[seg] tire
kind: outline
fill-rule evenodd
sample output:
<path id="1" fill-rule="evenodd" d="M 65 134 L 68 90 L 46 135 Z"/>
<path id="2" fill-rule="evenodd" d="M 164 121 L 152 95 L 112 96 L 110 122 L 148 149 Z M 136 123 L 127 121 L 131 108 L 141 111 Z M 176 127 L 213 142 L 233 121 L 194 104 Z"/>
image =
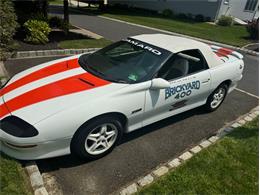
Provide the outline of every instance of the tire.
<path id="1" fill-rule="evenodd" d="M 206 111 L 211 112 L 212 112 L 218 109 L 225 99 L 226 96 L 228 91 L 228 87 L 227 85 L 223 83 L 224 84 L 219 85 L 212 93 L 208 98 L 206 103 L 205 106 Z M 216 96 L 218 96 L 219 100 L 218 101 Z M 222 93 L 219 91 L 222 90 Z M 212 102 L 215 101 L 215 103 Z"/>
<path id="2" fill-rule="evenodd" d="M 77 131 L 73 137 L 71 143 L 71 153 L 82 159 L 92 160 L 100 158 L 106 155 L 112 151 L 117 144 L 121 138 L 123 133 L 123 128 L 122 124 L 119 120 L 112 116 L 103 116 L 105 117 L 95 119 L 82 125 Z M 107 130 L 104 132 L 105 128 Z M 114 131 L 114 136 L 112 135 Z"/>

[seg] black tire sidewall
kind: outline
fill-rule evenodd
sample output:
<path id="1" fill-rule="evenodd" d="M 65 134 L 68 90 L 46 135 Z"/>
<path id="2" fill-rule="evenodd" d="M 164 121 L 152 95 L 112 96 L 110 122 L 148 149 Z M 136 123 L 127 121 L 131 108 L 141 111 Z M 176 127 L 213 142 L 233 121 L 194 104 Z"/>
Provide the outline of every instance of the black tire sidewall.
<path id="1" fill-rule="evenodd" d="M 225 99 L 228 91 L 228 86 L 226 84 L 222 84 L 218 86 L 211 94 L 208 98 L 205 107 L 206 105 L 206 110 L 210 112 L 212 112 L 216 110 L 221 106 Z M 213 99 L 213 97 L 216 92 L 217 91 L 221 88 L 223 88 L 225 91 L 224 97 L 221 102 L 216 108 L 212 108 L 211 105 L 211 103 Z"/>
<path id="2" fill-rule="evenodd" d="M 72 155 L 76 155 L 78 157 L 82 159 L 97 159 L 102 157 L 111 152 L 121 139 L 123 132 L 123 127 L 120 121 L 114 117 L 106 116 L 108 117 L 103 117 L 95 119 L 82 125 L 77 131 L 73 137 L 71 143 L 71 151 Z M 85 141 L 90 132 L 96 127 L 106 123 L 110 123 L 114 124 L 117 128 L 118 132 L 116 140 L 112 146 L 106 151 L 103 153 L 97 155 L 93 155 L 88 153 L 85 148 Z"/>

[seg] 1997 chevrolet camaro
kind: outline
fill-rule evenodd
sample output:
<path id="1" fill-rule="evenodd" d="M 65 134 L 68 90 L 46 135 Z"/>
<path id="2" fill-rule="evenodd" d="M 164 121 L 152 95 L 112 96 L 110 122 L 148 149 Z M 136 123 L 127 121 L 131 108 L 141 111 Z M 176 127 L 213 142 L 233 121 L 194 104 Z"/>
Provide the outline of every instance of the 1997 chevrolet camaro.
<path id="1" fill-rule="evenodd" d="M 160 34 L 150 34 L 131 37 L 108 46 L 91 54 L 83 54 L 56 60 L 39 65 L 24 71 L 14 76 L 0 90 L 0 117 L 1 123 L 0 130 L 1 150 L 8 155 L 18 159 L 40 159 L 63 155 L 72 153 L 81 158 L 99 158 L 110 152 L 115 146 L 124 133 L 133 131 L 160 120 L 203 105 L 209 111 L 214 111 L 220 106 L 227 94 L 233 90 L 241 78 L 244 67 L 243 56 L 235 51 L 215 46 L 211 46 L 190 39 Z"/>

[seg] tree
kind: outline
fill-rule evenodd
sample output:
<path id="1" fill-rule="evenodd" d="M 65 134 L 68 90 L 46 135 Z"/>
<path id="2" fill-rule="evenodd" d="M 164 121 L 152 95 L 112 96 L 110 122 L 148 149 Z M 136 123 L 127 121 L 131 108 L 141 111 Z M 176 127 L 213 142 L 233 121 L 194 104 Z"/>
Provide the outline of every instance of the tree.
<path id="1" fill-rule="evenodd" d="M 13 40 L 13 36 L 15 33 L 18 26 L 17 22 L 16 21 L 17 18 L 14 10 L 12 1 L 8 0 L 0 0 L 0 16 L 1 20 L 0 25 L 0 60 L 2 60 L 6 58 L 9 51 L 13 49 L 14 44 Z"/>

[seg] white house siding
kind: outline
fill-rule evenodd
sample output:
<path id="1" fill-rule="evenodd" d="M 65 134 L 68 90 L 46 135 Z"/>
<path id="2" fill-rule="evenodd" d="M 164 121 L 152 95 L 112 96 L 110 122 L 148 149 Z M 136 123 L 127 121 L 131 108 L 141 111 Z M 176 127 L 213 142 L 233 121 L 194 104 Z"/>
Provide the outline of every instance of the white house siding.
<path id="1" fill-rule="evenodd" d="M 206 17 L 210 17 L 214 20 L 216 16 L 219 9 L 220 3 L 221 5 L 222 0 L 108 0 L 108 4 L 112 5 L 115 4 L 123 4 L 127 5 L 131 7 L 145 8 L 146 9 L 158 11 L 160 12 L 166 9 L 171 9 L 175 14 L 182 13 L 189 14 L 189 13 L 193 15 L 201 14 L 205 16 Z"/>
<path id="2" fill-rule="evenodd" d="M 245 7 L 247 2 L 247 0 L 229 0 L 229 3 L 225 2 L 225 0 L 223 0 L 219 11 L 218 17 L 220 17 L 222 15 L 230 15 L 234 17 L 238 18 L 245 21 L 248 20 L 252 20 L 254 17 L 257 18 L 259 17 L 258 12 L 258 6 L 259 2 L 258 2 L 255 10 L 253 11 L 245 11 Z"/>

